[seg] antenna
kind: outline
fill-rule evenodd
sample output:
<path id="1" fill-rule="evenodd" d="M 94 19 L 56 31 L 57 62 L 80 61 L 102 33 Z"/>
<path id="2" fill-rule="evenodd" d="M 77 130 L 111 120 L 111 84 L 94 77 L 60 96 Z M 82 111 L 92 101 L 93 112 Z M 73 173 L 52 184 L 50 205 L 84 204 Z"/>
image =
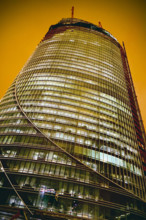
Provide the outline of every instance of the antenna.
<path id="1" fill-rule="evenodd" d="M 72 19 L 74 18 L 74 6 L 72 6 L 72 10 L 71 8 L 72 14 L 71 13 L 72 17 L 71 15 Z"/>

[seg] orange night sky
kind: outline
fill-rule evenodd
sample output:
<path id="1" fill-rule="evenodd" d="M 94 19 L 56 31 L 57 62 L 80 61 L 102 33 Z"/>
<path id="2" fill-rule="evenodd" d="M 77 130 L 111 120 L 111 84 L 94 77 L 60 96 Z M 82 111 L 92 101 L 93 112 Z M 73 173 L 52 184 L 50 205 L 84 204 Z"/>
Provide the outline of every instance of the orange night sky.
<path id="1" fill-rule="evenodd" d="M 146 107 L 146 61 L 145 57 L 146 49 L 146 42 L 145 38 L 146 34 L 146 1 L 144 0 L 100 0 L 0 0 L 0 26 L 1 30 L 0 39 L 0 58 L 1 62 L 0 83 L 0 98 L 3 96 L 21 69 L 51 25 L 56 23 L 64 17 L 71 17 L 71 7 L 75 6 L 75 17 L 85 20 L 98 25 L 98 21 L 101 21 L 103 27 L 111 33 L 121 43 L 124 41 L 135 87 L 145 127 L 146 129 L 146 115 L 145 111 Z"/>

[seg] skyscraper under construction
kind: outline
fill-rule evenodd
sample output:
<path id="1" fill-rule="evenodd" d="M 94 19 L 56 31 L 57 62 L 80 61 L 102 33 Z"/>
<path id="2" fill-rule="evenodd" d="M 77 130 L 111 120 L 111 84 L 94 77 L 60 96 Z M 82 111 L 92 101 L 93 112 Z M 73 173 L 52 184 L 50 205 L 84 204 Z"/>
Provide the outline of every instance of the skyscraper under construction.
<path id="1" fill-rule="evenodd" d="M 111 34 L 100 26 L 75 18 L 62 19 L 58 24 L 51 26 L 49 30 L 15 80 L 1 101 L 0 106 L 0 211 L 1 219 L 61 219 L 91 219 L 96 220 L 101 219 L 115 219 L 136 220 L 145 219 L 145 184 L 144 171 L 146 171 L 145 151 L 146 143 L 145 134 L 137 101 L 129 67 L 125 50 Z"/>

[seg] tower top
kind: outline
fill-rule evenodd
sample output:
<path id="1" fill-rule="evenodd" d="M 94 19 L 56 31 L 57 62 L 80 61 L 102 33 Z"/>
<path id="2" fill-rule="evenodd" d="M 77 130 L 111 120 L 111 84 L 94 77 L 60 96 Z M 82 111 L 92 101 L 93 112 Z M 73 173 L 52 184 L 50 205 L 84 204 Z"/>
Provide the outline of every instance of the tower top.
<path id="1" fill-rule="evenodd" d="M 68 27 L 72 26 L 87 28 L 87 29 L 97 31 L 102 33 L 106 35 L 111 37 L 112 38 L 117 41 L 118 40 L 102 27 L 101 22 L 98 23 L 98 25 L 96 25 L 92 23 L 76 18 L 74 18 L 74 5 L 71 10 L 72 11 L 72 15 L 71 13 L 72 17 L 70 18 L 63 18 L 60 22 L 56 24 L 51 26 L 49 30 L 49 31 L 62 26 L 70 26 Z"/>

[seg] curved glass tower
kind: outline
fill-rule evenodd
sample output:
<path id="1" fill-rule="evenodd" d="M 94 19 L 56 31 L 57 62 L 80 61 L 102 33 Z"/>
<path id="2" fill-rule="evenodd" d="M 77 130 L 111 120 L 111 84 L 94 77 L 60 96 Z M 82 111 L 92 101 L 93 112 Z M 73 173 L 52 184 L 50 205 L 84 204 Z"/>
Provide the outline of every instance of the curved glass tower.
<path id="1" fill-rule="evenodd" d="M 1 101 L 0 108 L 0 164 L 1 168 L 0 179 L 0 217 L 4 219 L 17 217 L 21 219 L 65 219 L 125 219 L 136 220 L 145 219 L 144 209 L 145 193 L 144 171 L 145 167 L 145 134 L 138 106 L 129 68 L 125 50 L 110 33 L 102 28 L 82 20 L 69 18 L 61 20 L 58 24 L 51 26 L 47 34 L 38 46 Z"/>

